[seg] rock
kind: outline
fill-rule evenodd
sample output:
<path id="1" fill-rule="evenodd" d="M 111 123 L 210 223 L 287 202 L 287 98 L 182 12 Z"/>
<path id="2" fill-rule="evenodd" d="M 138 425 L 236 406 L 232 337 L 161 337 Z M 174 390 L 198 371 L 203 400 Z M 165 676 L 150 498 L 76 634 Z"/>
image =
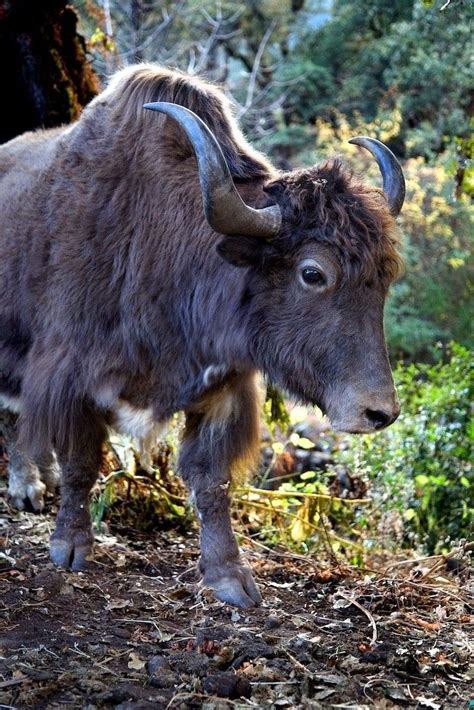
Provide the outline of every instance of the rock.
<path id="1" fill-rule="evenodd" d="M 178 675 L 171 670 L 164 668 L 158 668 L 154 673 L 149 679 L 149 684 L 156 688 L 164 689 L 168 688 L 172 688 L 179 683 L 179 679 Z"/>
<path id="2" fill-rule="evenodd" d="M 157 671 L 166 670 L 171 670 L 171 667 L 166 657 L 159 655 L 157 655 L 150 658 L 147 663 L 147 670 L 150 675 L 154 675 Z"/>
<path id="3" fill-rule="evenodd" d="M 298 637 L 291 640 L 288 644 L 288 649 L 296 658 L 299 662 L 305 665 L 309 664 L 313 660 L 312 655 L 314 648 L 314 644 L 308 639 L 304 637 Z"/>
<path id="4" fill-rule="evenodd" d="M 215 660 L 217 666 L 222 669 L 227 668 L 234 658 L 234 653 L 233 649 L 229 646 L 223 646 L 219 651 L 214 657 L 214 662 Z"/>
<path id="5" fill-rule="evenodd" d="M 205 676 L 209 669 L 209 658 L 204 654 L 194 651 L 175 652 L 168 660 L 172 669 L 178 672 L 201 677 Z"/>
<path id="6" fill-rule="evenodd" d="M 208 626 L 196 630 L 196 642 L 197 646 L 201 646 L 205 642 L 210 640 L 215 641 L 222 641 L 232 637 L 235 633 L 234 629 L 230 626 L 226 626 L 214 628 L 212 626 L 206 627 Z"/>
<path id="7" fill-rule="evenodd" d="M 283 622 L 283 620 L 271 615 L 267 617 L 267 618 L 264 625 L 264 628 L 268 630 L 271 629 L 277 628 L 281 626 Z"/>
<path id="8" fill-rule="evenodd" d="M 240 655 L 245 656 L 245 660 L 251 660 L 259 657 L 268 658 L 274 657 L 275 653 L 275 649 L 260 638 L 255 636 L 252 634 L 242 634 L 239 640 L 239 644 L 235 651 L 236 655 Z"/>
<path id="9" fill-rule="evenodd" d="M 249 698 L 251 694 L 251 686 L 249 681 L 244 677 L 234 673 L 228 672 L 217 672 L 206 677 L 202 683 L 204 692 L 210 695 L 232 699 L 237 699 L 242 697 Z"/>

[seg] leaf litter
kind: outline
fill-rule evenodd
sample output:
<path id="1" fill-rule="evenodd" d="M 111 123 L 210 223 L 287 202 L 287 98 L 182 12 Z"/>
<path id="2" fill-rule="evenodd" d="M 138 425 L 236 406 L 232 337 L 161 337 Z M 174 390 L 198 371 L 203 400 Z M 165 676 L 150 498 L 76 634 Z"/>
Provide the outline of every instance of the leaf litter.
<path id="1" fill-rule="evenodd" d="M 264 597 L 264 604 L 256 610 L 237 610 L 215 601 L 209 590 L 201 588 L 195 569 L 199 554 L 196 530 L 189 532 L 179 527 L 144 534 L 127 525 L 97 535 L 96 560 L 86 574 L 56 570 L 48 559 L 48 539 L 54 525 L 53 505 L 41 516 L 13 511 L 0 493 L 0 707 L 35 710 L 68 708 L 132 710 L 159 708 L 222 710 L 233 708 L 451 708 L 468 707 L 474 675 L 472 655 L 474 622 L 469 565 L 464 563 L 453 573 L 445 562 L 452 556 L 385 560 L 378 573 L 369 577 L 347 565 L 326 563 L 279 548 L 271 549 L 243 535 L 243 550 L 253 567 Z M 463 550 L 452 553 L 458 559 Z"/>

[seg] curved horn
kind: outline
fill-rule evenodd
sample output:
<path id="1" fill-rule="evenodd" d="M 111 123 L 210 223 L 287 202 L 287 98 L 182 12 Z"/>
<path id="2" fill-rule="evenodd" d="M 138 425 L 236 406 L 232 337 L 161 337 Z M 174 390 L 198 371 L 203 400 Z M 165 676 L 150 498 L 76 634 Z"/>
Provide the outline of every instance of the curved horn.
<path id="1" fill-rule="evenodd" d="M 383 182 L 383 189 L 387 199 L 391 214 L 396 217 L 399 213 L 402 207 L 405 196 L 405 181 L 402 169 L 398 160 L 389 148 L 384 144 L 378 140 L 364 136 L 359 136 L 349 140 L 349 143 L 361 146 L 368 150 L 376 159 L 382 174 Z"/>
<path id="2" fill-rule="evenodd" d="M 164 102 L 146 103 L 144 108 L 162 112 L 176 120 L 185 132 L 193 147 L 196 156 L 206 219 L 214 231 L 227 235 L 238 234 L 264 238 L 273 236 L 278 232 L 281 225 L 281 212 L 279 206 L 275 205 L 260 209 L 254 209 L 243 202 L 235 186 L 223 153 L 214 135 L 199 117 L 187 108 L 176 104 Z"/>

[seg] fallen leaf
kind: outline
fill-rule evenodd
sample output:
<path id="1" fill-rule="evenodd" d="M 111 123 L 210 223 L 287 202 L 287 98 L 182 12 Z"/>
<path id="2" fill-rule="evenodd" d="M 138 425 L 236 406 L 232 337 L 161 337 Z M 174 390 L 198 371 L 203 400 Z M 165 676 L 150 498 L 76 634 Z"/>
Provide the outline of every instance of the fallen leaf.
<path id="1" fill-rule="evenodd" d="M 422 619 L 410 617 L 410 621 L 415 624 L 421 628 L 431 631 L 437 631 L 441 629 L 441 624 L 437 622 L 431 623 L 426 621 Z"/>
<path id="2" fill-rule="evenodd" d="M 159 642 L 165 642 L 170 640 L 175 637 L 176 634 L 172 633 L 162 632 L 159 628 L 152 631 L 149 635 L 150 637 L 157 640 Z"/>
<path id="3" fill-rule="evenodd" d="M 435 702 L 433 699 L 424 697 L 425 696 L 417 696 L 416 699 L 421 706 L 430 708 L 433 710 L 438 710 L 441 706 L 441 704 Z"/>
<path id="4" fill-rule="evenodd" d="M 134 670 L 141 670 L 145 667 L 146 663 L 146 661 L 142 660 L 136 653 L 132 652 L 131 654 L 130 652 L 129 660 L 127 665 L 129 669 Z"/>
<path id="5" fill-rule="evenodd" d="M 325 684 L 334 685 L 340 685 L 346 681 L 346 677 L 341 674 L 323 673 L 318 673 L 313 676 L 316 680 L 320 681 Z"/>
<path id="6" fill-rule="evenodd" d="M 316 700 L 324 700 L 335 693 L 337 691 L 334 689 L 324 689 L 324 690 L 317 692 L 313 695 L 313 699 Z"/>
<path id="7" fill-rule="evenodd" d="M 130 599 L 124 600 L 126 599 L 118 599 L 110 601 L 105 607 L 105 610 L 108 611 L 115 609 L 122 609 L 126 607 L 131 605 L 132 603 Z"/>
<path id="8" fill-rule="evenodd" d="M 334 601 L 333 606 L 334 609 L 341 609 L 346 608 L 352 605 L 352 601 L 345 598 L 338 598 L 338 599 Z"/>
<path id="9" fill-rule="evenodd" d="M 409 699 L 403 688 L 399 687 L 385 687 L 384 690 L 385 696 L 394 701 L 400 701 L 405 705 L 409 700 Z"/>

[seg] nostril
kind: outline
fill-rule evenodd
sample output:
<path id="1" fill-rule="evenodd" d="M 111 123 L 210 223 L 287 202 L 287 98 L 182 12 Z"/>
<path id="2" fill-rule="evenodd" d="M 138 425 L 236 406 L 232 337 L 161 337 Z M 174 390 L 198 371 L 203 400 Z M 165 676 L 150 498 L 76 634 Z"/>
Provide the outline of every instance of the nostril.
<path id="1" fill-rule="evenodd" d="M 365 415 L 369 421 L 375 429 L 380 429 L 386 426 L 393 421 L 392 415 L 384 411 L 380 410 L 365 409 Z"/>

